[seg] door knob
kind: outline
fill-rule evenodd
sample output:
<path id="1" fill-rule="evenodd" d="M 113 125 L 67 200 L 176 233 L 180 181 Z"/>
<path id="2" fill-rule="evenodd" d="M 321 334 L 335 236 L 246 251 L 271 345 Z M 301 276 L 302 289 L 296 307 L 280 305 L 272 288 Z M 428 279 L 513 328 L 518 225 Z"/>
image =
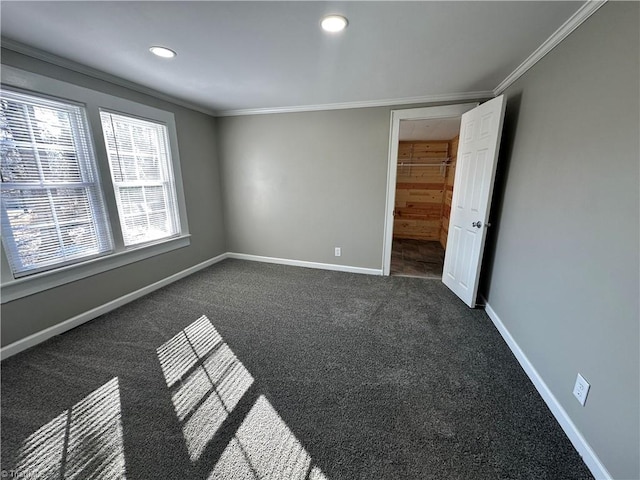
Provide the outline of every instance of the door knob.
<path id="1" fill-rule="evenodd" d="M 475 222 L 473 222 L 472 225 L 473 227 L 480 228 L 482 225 L 483 224 L 479 221 Z"/>

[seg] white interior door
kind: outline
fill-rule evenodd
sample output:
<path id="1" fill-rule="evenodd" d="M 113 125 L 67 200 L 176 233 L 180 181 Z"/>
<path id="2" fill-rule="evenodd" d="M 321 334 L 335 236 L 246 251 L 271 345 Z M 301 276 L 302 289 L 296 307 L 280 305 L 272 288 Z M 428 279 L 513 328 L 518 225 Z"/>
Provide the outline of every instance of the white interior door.
<path id="1" fill-rule="evenodd" d="M 503 94 L 467 112 L 462 115 L 449 227 L 442 281 L 470 307 L 475 307 L 482 259 L 489 216 L 489 209 L 492 195 L 506 102 Z"/>
<path id="2" fill-rule="evenodd" d="M 388 162 L 387 185 L 384 229 L 383 252 L 382 264 L 383 268 L 383 275 L 389 275 L 392 251 L 393 235 L 396 181 L 397 177 L 398 153 L 400 122 L 404 120 L 415 120 L 436 119 L 458 117 L 478 106 L 478 103 L 472 103 L 432 107 L 425 107 L 395 110 L 391 110 L 391 123 L 389 147 Z"/>

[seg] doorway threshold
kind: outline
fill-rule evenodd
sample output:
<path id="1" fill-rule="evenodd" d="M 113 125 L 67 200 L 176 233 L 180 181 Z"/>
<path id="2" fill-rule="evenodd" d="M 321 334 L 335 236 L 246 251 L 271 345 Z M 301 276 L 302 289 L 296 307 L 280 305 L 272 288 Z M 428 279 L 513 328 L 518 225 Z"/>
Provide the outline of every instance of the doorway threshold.
<path id="1" fill-rule="evenodd" d="M 397 276 L 413 277 L 431 279 L 441 279 L 442 275 L 444 258 L 444 250 L 438 241 L 393 238 L 390 275 Z"/>

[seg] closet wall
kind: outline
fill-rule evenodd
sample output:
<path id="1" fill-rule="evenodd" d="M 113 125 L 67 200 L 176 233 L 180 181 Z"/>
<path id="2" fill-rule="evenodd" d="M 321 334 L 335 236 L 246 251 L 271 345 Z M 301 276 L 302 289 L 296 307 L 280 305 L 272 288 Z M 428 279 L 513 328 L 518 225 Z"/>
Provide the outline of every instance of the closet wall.
<path id="1" fill-rule="evenodd" d="M 393 238 L 432 240 L 439 240 L 441 232 L 443 203 L 446 174 L 446 167 L 441 165 L 449 155 L 449 141 L 430 141 L 418 142 L 400 141 L 399 146 L 396 189 L 394 227 Z"/>
<path id="2" fill-rule="evenodd" d="M 393 238 L 439 241 L 445 248 L 449 221 L 458 138 L 449 140 L 427 141 L 399 141 L 395 205 L 394 227 Z"/>

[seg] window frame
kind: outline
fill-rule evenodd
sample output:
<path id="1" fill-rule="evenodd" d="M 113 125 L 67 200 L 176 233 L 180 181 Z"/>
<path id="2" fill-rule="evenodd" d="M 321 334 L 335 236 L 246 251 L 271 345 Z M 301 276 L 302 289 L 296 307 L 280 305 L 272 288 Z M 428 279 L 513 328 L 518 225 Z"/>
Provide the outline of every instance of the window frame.
<path id="1" fill-rule="evenodd" d="M 30 187 L 26 190 L 51 190 L 55 188 L 77 188 L 78 183 L 87 183 L 95 185 L 96 191 L 87 198 L 92 207 L 93 213 L 92 218 L 95 222 L 96 227 L 97 241 L 105 247 L 98 252 L 73 259 L 60 261 L 54 263 L 16 272 L 11 269 L 13 274 L 16 279 L 75 264 L 113 253 L 111 225 L 103 194 L 103 183 L 98 170 L 93 140 L 86 115 L 86 110 L 83 104 L 42 94 L 36 94 L 5 85 L 1 85 L 3 90 L 21 95 L 31 96 L 46 103 L 52 102 L 81 110 L 80 116 L 70 123 L 71 129 L 74 133 L 74 141 L 82 140 L 86 141 L 85 151 L 75 150 L 76 155 L 84 155 L 90 158 L 78 159 L 78 165 L 83 182 L 60 182 L 55 187 L 42 182 L 38 185 L 31 182 L 25 182 Z M 8 244 L 17 249 L 14 232 L 3 233 L 3 248 Z M 13 188 L 22 189 L 21 182 L 2 182 L 2 188 L 12 189 Z M 35 161 L 40 171 L 43 167 L 40 157 L 36 154 Z M 9 220 L 4 216 L 8 213 L 3 209 L 2 214 L 4 224 L 10 224 Z M 62 226 L 55 222 L 55 226 L 58 230 Z M 87 177 L 92 177 L 92 181 L 87 181 Z M 35 141 L 32 135 L 31 141 Z"/>
<path id="2" fill-rule="evenodd" d="M 112 95 L 12 67 L 3 65 L 0 75 L 2 86 L 36 96 L 49 97 L 83 105 L 95 154 L 98 174 L 102 187 L 114 249 L 112 253 L 15 279 L 9 266 L 3 244 L 1 252 L 1 304 L 30 295 L 165 253 L 190 245 L 190 238 L 181 169 L 174 113 Z M 174 178 L 180 230 L 177 236 L 126 247 L 123 241 L 102 128 L 100 109 L 164 124 L 167 129 Z"/>
<path id="3" fill-rule="evenodd" d="M 178 205 L 176 188 L 175 187 L 176 180 L 173 170 L 173 164 L 171 148 L 167 125 L 148 118 L 144 118 L 104 108 L 99 109 L 101 121 L 101 130 L 105 144 L 105 152 L 107 152 L 107 163 L 109 166 L 111 185 L 114 191 L 114 198 L 117 199 L 117 195 L 118 183 L 114 177 L 114 173 L 111 168 L 106 141 L 106 135 L 103 122 L 102 114 L 113 115 L 130 118 L 130 119 L 152 123 L 163 126 L 166 130 L 166 140 L 168 149 L 169 163 L 170 170 L 166 172 L 166 179 L 158 180 L 158 184 L 164 188 L 164 183 L 173 184 L 168 194 L 167 200 L 172 204 Z M 180 226 L 181 218 L 178 211 L 178 216 L 170 220 L 177 228 L 177 233 L 159 240 L 160 241 L 171 238 L 180 234 Z M 146 244 L 152 243 L 152 241 L 147 241 L 143 242 L 133 243 L 124 246 L 128 249 L 137 248 Z M 121 233 L 123 229 L 123 215 L 126 214 L 122 211 L 120 204 L 117 208 Z"/>

